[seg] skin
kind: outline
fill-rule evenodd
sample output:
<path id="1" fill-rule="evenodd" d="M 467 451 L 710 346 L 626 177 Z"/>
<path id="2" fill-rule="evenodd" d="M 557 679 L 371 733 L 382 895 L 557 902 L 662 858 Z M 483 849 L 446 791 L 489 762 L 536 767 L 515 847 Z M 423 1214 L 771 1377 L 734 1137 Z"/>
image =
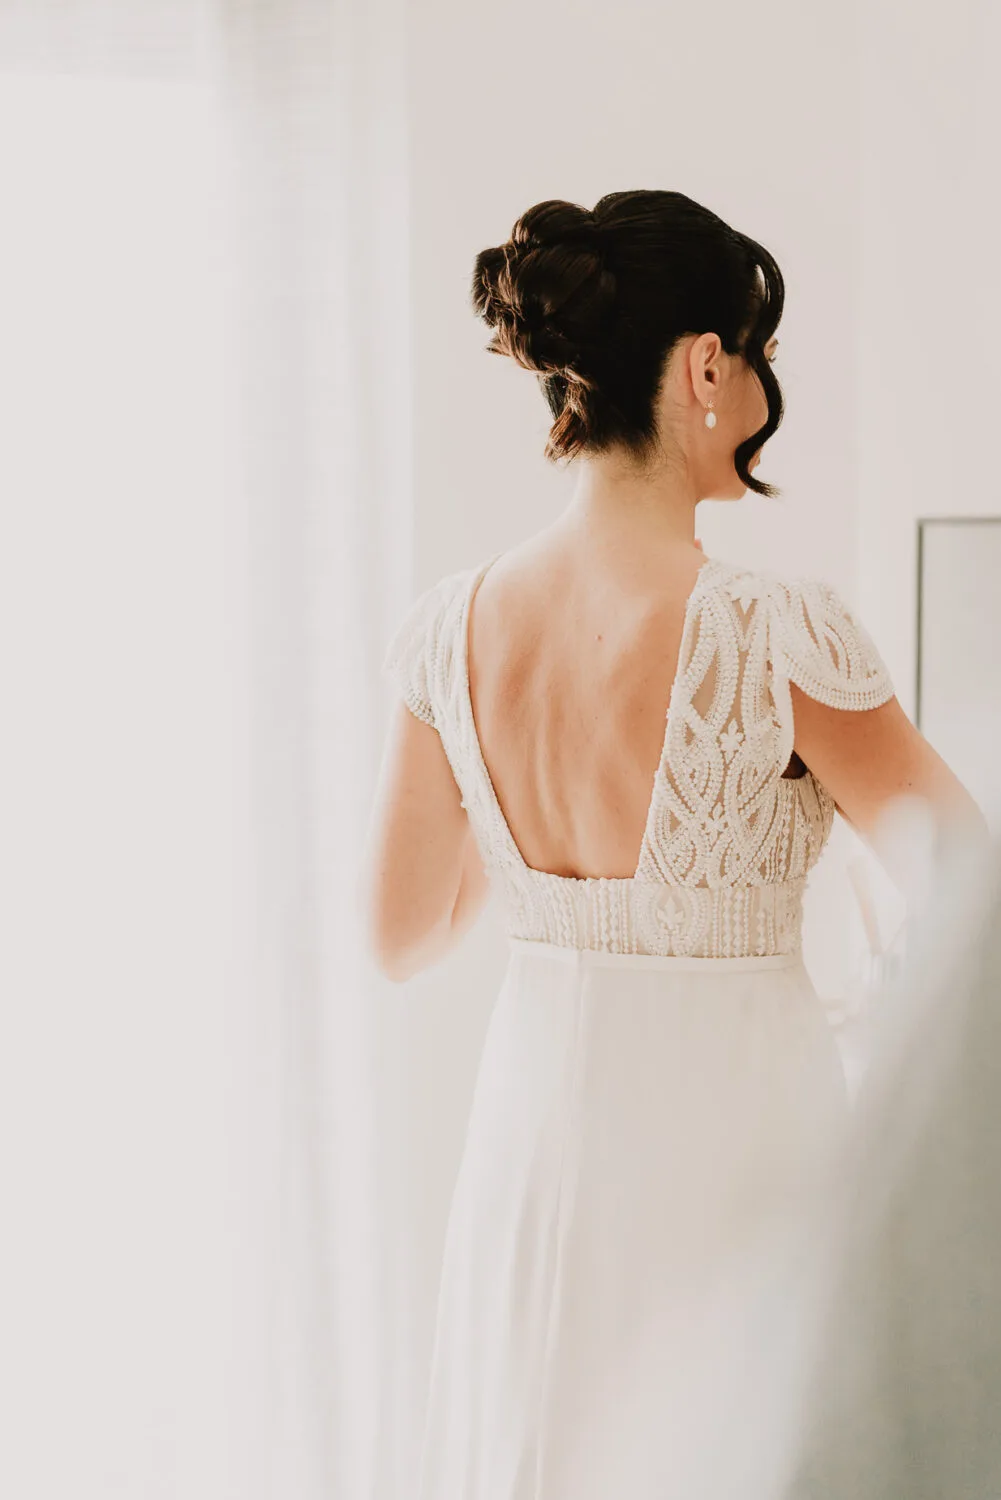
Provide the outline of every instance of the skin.
<path id="1" fill-rule="evenodd" d="M 714 333 L 683 338 L 671 352 L 658 400 L 659 457 L 643 470 L 618 453 L 576 459 L 577 486 L 571 501 L 555 522 L 502 556 L 481 580 L 470 611 L 469 662 L 474 717 L 487 768 L 518 848 L 530 867 L 560 875 L 628 877 L 635 871 L 663 739 L 669 694 L 678 659 L 685 606 L 704 557 L 695 534 L 695 508 L 702 499 L 740 499 L 746 492 L 732 465 L 733 450 L 766 422 L 767 404 L 760 380 L 740 355 L 728 356 Z M 446 955 L 474 924 L 488 898 L 489 887 L 439 734 L 399 703 L 394 712 L 381 769 L 361 887 L 362 913 L 372 958 L 386 978 L 403 982 Z M 968 792 L 907 717 L 896 697 L 872 711 L 836 710 L 816 702 L 792 685 L 796 751 L 786 776 L 811 770 L 902 889 L 905 876 L 880 838 L 884 813 L 902 795 L 923 799 L 940 824 L 987 839 L 985 820 Z M 703 421 L 710 399 L 718 421 L 712 430 Z M 774 359 L 777 339 L 765 351 Z"/>

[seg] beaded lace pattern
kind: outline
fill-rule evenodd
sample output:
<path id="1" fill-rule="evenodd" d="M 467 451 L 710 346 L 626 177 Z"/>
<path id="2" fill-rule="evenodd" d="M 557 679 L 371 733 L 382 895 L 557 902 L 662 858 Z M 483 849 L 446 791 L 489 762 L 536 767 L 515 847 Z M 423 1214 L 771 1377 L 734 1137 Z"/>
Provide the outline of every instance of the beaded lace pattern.
<path id="1" fill-rule="evenodd" d="M 487 875 L 503 900 L 508 935 L 578 948 L 709 958 L 801 953 L 803 889 L 832 829 L 834 800 L 810 771 L 797 778 L 782 777 L 793 753 L 794 729 L 789 682 L 830 707 L 860 710 L 876 707 L 894 695 L 889 672 L 861 622 L 830 585 L 814 580 L 787 581 L 715 559 L 705 559 L 686 605 L 679 659 L 637 867 L 632 877 L 571 877 L 532 869 L 521 855 L 497 799 L 475 730 L 467 665 L 468 619 L 475 588 L 499 555 L 441 578 L 414 601 L 392 635 L 384 661 L 411 711 L 440 733 Z"/>

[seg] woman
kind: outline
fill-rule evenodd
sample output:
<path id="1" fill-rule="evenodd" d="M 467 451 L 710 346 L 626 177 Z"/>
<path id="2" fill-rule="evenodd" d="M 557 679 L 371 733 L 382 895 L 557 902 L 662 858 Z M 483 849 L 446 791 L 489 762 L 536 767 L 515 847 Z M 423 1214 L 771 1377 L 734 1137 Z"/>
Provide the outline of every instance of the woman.
<path id="1" fill-rule="evenodd" d="M 841 1138 L 848 1110 L 839 1053 L 801 959 L 802 891 L 839 811 L 865 836 L 901 790 L 928 798 L 950 818 L 977 820 L 969 796 L 904 715 L 884 664 L 857 617 L 825 582 L 782 579 L 702 555 L 693 524 L 698 501 L 775 492 L 751 473 L 783 412 L 773 370 L 784 280 L 767 250 L 679 192 L 635 191 L 606 195 L 591 211 L 561 200 L 539 203 L 517 221 L 509 241 L 476 257 L 473 307 L 495 332 L 490 348 L 537 372 L 554 420 L 545 456 L 577 465 L 577 490 L 558 520 L 517 547 L 442 578 L 411 604 L 385 655 L 403 697 L 386 754 L 366 882 L 372 953 L 384 974 L 402 981 L 442 957 L 466 932 L 492 890 L 504 908 L 511 953 L 491 1017 L 448 1228 L 418 1500 L 656 1500 L 769 1493 L 782 1461 L 762 1438 L 763 1403 L 743 1422 L 744 1395 L 760 1381 L 764 1339 L 793 1263 L 803 1210 Z"/>

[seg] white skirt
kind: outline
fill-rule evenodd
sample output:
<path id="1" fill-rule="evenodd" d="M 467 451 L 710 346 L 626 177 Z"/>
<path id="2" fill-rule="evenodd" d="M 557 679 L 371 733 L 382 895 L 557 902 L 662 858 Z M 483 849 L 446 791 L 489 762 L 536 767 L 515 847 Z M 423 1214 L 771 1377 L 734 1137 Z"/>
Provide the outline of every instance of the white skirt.
<path id="1" fill-rule="evenodd" d="M 794 1433 L 798 1383 L 814 1314 L 815 1206 L 844 1142 L 849 1103 L 839 1049 L 802 961 L 796 957 L 693 959 L 607 953 L 510 938 L 510 959 L 489 1024 L 447 1231 L 417 1500 L 753 1500 L 780 1495 Z"/>

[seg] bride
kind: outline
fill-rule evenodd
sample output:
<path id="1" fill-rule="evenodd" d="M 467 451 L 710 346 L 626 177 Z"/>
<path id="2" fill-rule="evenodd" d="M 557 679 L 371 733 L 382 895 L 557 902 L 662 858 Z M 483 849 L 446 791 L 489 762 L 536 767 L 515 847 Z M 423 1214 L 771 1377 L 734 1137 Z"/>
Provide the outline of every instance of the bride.
<path id="1" fill-rule="evenodd" d="M 802 959 L 803 892 L 839 814 L 865 836 L 902 791 L 923 798 L 951 825 L 980 827 L 980 810 L 901 709 L 884 661 L 855 611 L 825 579 L 780 576 L 703 554 L 694 537 L 697 503 L 776 492 L 754 474 L 784 409 L 774 369 L 785 283 L 767 249 L 677 191 L 609 193 L 591 210 L 553 199 L 528 209 L 505 242 L 476 256 L 472 305 L 494 333 L 489 348 L 535 373 L 553 418 L 546 458 L 576 465 L 577 488 L 562 515 L 524 542 L 439 578 L 409 605 L 388 643 L 384 665 L 400 692 L 373 817 L 363 901 L 374 962 L 400 982 L 435 963 L 461 941 L 493 893 L 504 921 L 508 957 L 493 1002 L 445 1244 L 417 1500 L 749 1500 L 774 1493 L 790 1456 L 778 1438 L 807 1323 L 781 1316 L 811 1248 L 806 1226 L 844 1141 L 850 1111 L 838 1049 Z"/>

